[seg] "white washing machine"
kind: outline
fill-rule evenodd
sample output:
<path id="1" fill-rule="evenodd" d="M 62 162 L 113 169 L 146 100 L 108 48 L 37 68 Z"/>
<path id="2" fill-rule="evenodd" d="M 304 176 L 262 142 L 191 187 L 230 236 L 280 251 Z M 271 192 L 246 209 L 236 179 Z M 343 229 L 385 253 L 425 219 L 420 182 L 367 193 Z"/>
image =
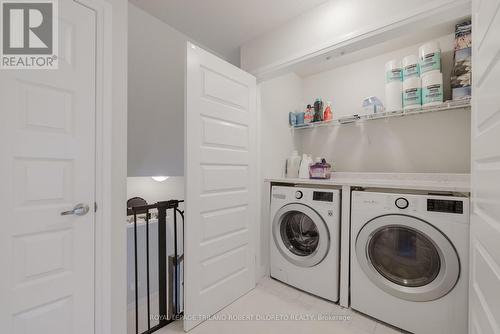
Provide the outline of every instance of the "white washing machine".
<path id="1" fill-rule="evenodd" d="M 351 229 L 351 308 L 407 331 L 419 334 L 466 334 L 468 330 L 468 291 L 469 199 L 465 197 L 456 197 L 440 195 L 383 193 L 374 191 L 353 191 L 352 196 Z"/>
<path id="2" fill-rule="evenodd" d="M 339 190 L 331 189 L 317 189 L 302 187 L 273 186 L 271 200 L 271 259 L 270 264 L 271 276 L 276 279 L 302 290 L 331 301 L 337 302 L 339 293 L 339 283 L 340 195 Z"/>

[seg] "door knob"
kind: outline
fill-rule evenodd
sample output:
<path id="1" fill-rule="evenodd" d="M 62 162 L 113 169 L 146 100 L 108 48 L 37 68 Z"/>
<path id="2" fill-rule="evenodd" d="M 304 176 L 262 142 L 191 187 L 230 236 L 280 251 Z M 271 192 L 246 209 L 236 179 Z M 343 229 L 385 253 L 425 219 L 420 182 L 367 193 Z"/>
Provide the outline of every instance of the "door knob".
<path id="1" fill-rule="evenodd" d="M 70 215 L 84 216 L 85 215 L 89 212 L 89 206 L 85 204 L 81 203 L 78 204 L 72 209 L 73 210 L 61 212 L 61 216 Z"/>

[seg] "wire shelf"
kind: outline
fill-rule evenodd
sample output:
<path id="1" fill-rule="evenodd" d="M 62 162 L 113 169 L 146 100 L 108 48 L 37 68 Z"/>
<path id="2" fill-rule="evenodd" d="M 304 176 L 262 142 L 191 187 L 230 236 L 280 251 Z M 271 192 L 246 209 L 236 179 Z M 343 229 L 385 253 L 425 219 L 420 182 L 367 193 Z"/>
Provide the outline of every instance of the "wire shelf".
<path id="1" fill-rule="evenodd" d="M 395 117 L 402 117 L 442 111 L 462 109 L 471 111 L 471 105 L 470 100 L 465 100 L 463 101 L 449 101 L 437 106 L 428 107 L 416 110 L 404 111 L 383 112 L 370 114 L 361 114 L 344 117 L 327 121 L 317 122 L 295 126 L 290 126 L 290 128 L 294 130 L 315 128 L 329 126 L 336 126 L 361 122 L 373 120 L 384 119 Z"/>

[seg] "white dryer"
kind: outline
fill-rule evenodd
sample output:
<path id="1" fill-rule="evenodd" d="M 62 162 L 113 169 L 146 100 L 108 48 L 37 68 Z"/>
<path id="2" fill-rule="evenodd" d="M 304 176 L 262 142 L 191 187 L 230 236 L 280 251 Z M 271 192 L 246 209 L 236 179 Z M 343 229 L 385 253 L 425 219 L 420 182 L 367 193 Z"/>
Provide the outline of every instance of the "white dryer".
<path id="1" fill-rule="evenodd" d="M 469 226 L 469 201 L 467 197 L 455 197 L 442 195 L 391 193 L 372 191 L 353 191 L 352 196 L 351 229 L 351 308 L 410 332 L 420 334 L 466 334 L 468 330 L 468 278 Z"/>
<path id="2" fill-rule="evenodd" d="M 271 200 L 271 232 L 270 249 L 271 257 L 270 262 L 271 276 L 276 279 L 302 290 L 337 303 L 339 292 L 339 283 L 340 195 L 339 189 L 317 189 L 301 187 L 273 186 Z"/>

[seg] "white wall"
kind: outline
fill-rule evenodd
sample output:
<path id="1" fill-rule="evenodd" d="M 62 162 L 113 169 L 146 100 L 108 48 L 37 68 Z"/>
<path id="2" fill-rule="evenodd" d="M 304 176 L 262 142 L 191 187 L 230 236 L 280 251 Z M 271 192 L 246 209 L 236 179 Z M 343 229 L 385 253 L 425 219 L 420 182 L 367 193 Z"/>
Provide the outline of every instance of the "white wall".
<path id="1" fill-rule="evenodd" d="M 292 73 L 265 81 L 259 85 L 261 99 L 260 122 L 260 148 L 261 172 L 263 178 L 283 177 L 285 169 L 285 160 L 295 148 L 294 139 L 288 125 L 288 112 L 297 110 L 301 107 L 302 95 L 302 81 L 300 77 Z"/>
<path id="2" fill-rule="evenodd" d="M 389 24 L 409 18 L 440 5 L 456 2 L 460 0 L 422 0 L 418 1 L 400 0 L 331 0 L 320 6 L 303 14 L 272 31 L 243 45 L 241 49 L 241 64 L 242 68 L 253 73 L 267 66 L 286 63 L 363 34 L 383 27 Z"/>
<path id="3" fill-rule="evenodd" d="M 140 197 L 145 199 L 150 205 L 160 201 L 173 200 L 184 200 L 184 177 L 169 177 L 165 182 L 159 182 L 155 181 L 150 177 L 127 177 L 127 199 L 134 197 Z"/>
<path id="4" fill-rule="evenodd" d="M 360 125 L 356 124 L 296 131 L 296 139 L 302 152 L 309 153 L 316 157 L 324 157 L 334 162 L 335 171 L 356 172 L 421 172 L 470 173 L 470 111 L 448 111 L 434 114 L 429 114 L 384 120 L 371 121 Z M 311 103 L 319 96 L 325 101 L 331 101 L 335 118 L 360 113 L 362 99 L 373 94 L 385 102 L 385 90 L 384 63 L 391 59 L 400 59 L 406 55 L 417 54 L 419 45 L 413 46 L 387 53 L 355 63 L 303 78 L 303 103 Z M 445 86 L 445 98 L 451 98 L 450 81 L 453 59 L 453 34 L 438 38 L 443 52 L 443 74 Z"/>
<path id="5" fill-rule="evenodd" d="M 129 53 L 128 69 L 129 73 L 128 100 L 129 109 L 128 116 L 128 176 L 147 176 L 158 175 L 183 176 L 184 152 L 184 84 L 186 37 L 163 22 L 135 6 L 129 3 L 129 25 L 128 29 Z"/>
<path id="6" fill-rule="evenodd" d="M 257 278 L 263 276 L 267 273 L 269 264 L 269 241 L 270 230 L 268 213 L 269 195 L 269 189 L 263 181 L 264 178 L 282 177 L 284 173 L 286 159 L 295 147 L 294 139 L 288 125 L 288 112 L 299 107 L 301 99 L 302 89 L 300 77 L 292 73 L 270 80 L 264 82 L 259 85 L 260 101 L 260 149 L 260 173 L 261 177 L 259 183 L 260 188 L 261 214 L 260 224 L 258 228 L 256 244 L 257 256 L 257 266 L 256 274 Z"/>
<path id="7" fill-rule="evenodd" d="M 305 130 L 300 135 L 302 142 L 301 152 L 309 153 L 316 157 L 324 157 L 329 161 L 334 163 L 334 170 L 341 172 L 386 172 L 409 173 L 470 173 L 470 111 L 447 111 L 438 113 L 371 121 L 357 125 L 353 124 L 336 127 L 318 128 L 311 131 Z"/>

